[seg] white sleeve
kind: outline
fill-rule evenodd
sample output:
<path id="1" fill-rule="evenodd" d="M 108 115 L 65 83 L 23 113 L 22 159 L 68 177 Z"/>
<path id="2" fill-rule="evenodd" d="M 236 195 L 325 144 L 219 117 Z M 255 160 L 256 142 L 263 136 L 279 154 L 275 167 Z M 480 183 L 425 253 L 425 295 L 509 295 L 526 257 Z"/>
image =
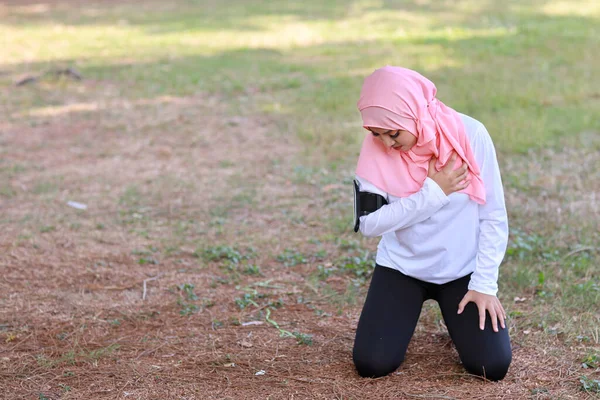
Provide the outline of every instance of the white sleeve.
<path id="1" fill-rule="evenodd" d="M 398 199 L 388 204 L 383 206 L 378 210 L 365 216 L 360 217 L 360 230 L 363 235 L 369 237 L 375 237 L 402 229 L 423 221 L 427 219 L 449 202 L 448 198 L 436 182 L 428 177 L 420 191 L 407 197 Z M 362 178 L 356 176 L 360 190 L 378 194 L 384 196 L 389 202 L 389 195 L 379 189 L 369 182 Z"/>
<path id="2" fill-rule="evenodd" d="M 484 183 L 486 194 L 486 204 L 479 206 L 479 223 L 480 229 L 475 270 L 471 276 L 468 289 L 491 295 L 496 295 L 498 290 L 498 273 L 499 267 L 504 257 L 508 241 L 508 220 L 501 177 L 494 146 L 490 136 L 485 127 L 481 125 L 473 143 L 473 151 L 480 168 L 481 176 Z"/>

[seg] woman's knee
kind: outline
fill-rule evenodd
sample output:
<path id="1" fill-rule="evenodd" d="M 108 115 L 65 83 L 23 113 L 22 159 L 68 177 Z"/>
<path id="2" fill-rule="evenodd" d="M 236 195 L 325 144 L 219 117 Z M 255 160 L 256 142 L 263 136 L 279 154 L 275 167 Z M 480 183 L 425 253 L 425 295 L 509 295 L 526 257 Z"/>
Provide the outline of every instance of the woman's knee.
<path id="1" fill-rule="evenodd" d="M 394 371 L 399 367 L 403 360 L 403 357 L 390 358 L 389 354 L 377 354 L 377 352 L 369 352 L 371 353 L 359 352 L 355 347 L 353 354 L 353 360 L 357 371 L 360 376 L 374 378 L 385 376 Z"/>
<path id="2" fill-rule="evenodd" d="M 471 373 L 481 376 L 492 381 L 500 381 L 505 377 L 507 373 L 512 360 L 512 355 L 509 353 L 499 357 L 496 357 L 492 360 L 487 360 L 482 362 L 468 363 L 464 364 L 465 368 Z"/>
<path id="3" fill-rule="evenodd" d="M 355 359 L 354 362 L 356 369 L 358 373 L 361 377 L 370 378 L 376 378 L 380 377 L 385 376 L 394 371 L 399 367 L 399 364 L 382 361 L 374 360 L 359 360 Z"/>

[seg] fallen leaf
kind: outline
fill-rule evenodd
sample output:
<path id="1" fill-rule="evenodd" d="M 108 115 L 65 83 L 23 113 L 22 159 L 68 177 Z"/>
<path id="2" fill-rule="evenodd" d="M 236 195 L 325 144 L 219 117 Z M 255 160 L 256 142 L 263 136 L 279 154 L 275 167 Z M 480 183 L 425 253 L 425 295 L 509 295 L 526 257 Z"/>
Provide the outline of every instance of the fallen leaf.
<path id="1" fill-rule="evenodd" d="M 514 300 L 515 303 L 522 302 L 526 301 L 528 299 L 524 297 L 520 298 L 521 297 L 515 297 Z"/>

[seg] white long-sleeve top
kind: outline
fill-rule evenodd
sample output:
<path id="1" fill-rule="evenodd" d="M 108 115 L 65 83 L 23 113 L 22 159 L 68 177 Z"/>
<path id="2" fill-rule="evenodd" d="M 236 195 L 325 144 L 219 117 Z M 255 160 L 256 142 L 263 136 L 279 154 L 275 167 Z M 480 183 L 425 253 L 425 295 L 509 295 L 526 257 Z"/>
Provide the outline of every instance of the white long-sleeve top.
<path id="1" fill-rule="evenodd" d="M 508 221 L 500 172 L 493 143 L 484 125 L 471 117 L 460 114 L 484 183 L 486 192 L 486 205 L 479 205 L 463 193 L 453 193 L 447 196 L 434 180 L 428 178 L 419 192 L 404 198 L 395 197 L 379 189 L 362 177 L 356 176 L 361 191 L 367 191 L 385 196 L 389 204 L 370 214 L 360 218 L 360 232 L 367 237 L 381 236 L 377 251 L 376 261 L 379 265 L 395 269 L 407 275 L 423 281 L 440 284 L 455 280 L 472 273 L 468 289 L 495 296 L 498 290 L 498 270 L 506 250 L 508 238 Z"/>

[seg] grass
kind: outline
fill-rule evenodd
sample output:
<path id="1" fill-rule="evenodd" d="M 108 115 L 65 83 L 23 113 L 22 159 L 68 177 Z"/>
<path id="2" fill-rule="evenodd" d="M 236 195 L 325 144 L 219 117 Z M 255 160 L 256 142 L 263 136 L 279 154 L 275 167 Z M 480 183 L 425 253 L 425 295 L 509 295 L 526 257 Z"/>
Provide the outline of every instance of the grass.
<path id="1" fill-rule="evenodd" d="M 10 44 L 6 64 L 12 73 L 22 72 L 19 65 L 34 69 L 66 62 L 78 64 L 88 77 L 129 82 L 124 96 L 173 95 L 208 91 L 224 95 L 233 109 L 241 109 L 251 96 L 257 107 L 281 123 L 286 122 L 312 148 L 331 157 L 347 158 L 361 133 L 353 103 L 362 78 L 370 69 L 387 62 L 399 62 L 388 55 L 397 53 L 404 65 L 421 69 L 440 85 L 440 96 L 458 109 L 476 116 L 487 124 L 501 151 L 521 151 L 536 146 L 554 144 L 559 137 L 572 135 L 587 129 L 597 129 L 597 110 L 595 96 L 584 82 L 595 62 L 593 50 L 597 44 L 594 21 L 599 12 L 593 2 L 583 2 L 573 12 L 566 12 L 561 3 L 532 3 L 525 6 L 512 1 L 507 8 L 462 1 L 454 10 L 439 6 L 416 7 L 408 3 L 355 2 L 352 6 L 307 4 L 299 10 L 282 4 L 266 5 L 260 3 L 234 2 L 226 11 L 193 1 L 173 7 L 166 5 L 146 9 L 144 14 L 132 14 L 132 6 L 125 4 L 115 8 L 94 7 L 90 9 L 52 8 L 41 13 L 24 9 L 9 14 L 3 29 Z M 50 88 L 20 91 L 21 99 L 13 104 L 26 105 L 29 96 L 37 96 L 44 105 L 25 111 L 32 117 L 44 111 L 61 115 L 78 112 L 77 104 L 61 106 L 60 97 L 53 96 Z M 68 44 L 59 50 L 39 46 L 41 36 L 48 37 L 48 27 L 54 28 L 49 37 Z M 23 46 L 31 51 L 30 56 L 40 64 L 32 64 L 24 59 Z M 211 20 L 221 14 L 227 15 L 217 30 Z M 136 60 L 121 67 L 125 53 Z M 251 195 L 241 193 L 236 201 L 246 203 Z M 70 93 L 91 106 L 85 94 Z M 306 114 L 312 115 L 311 121 L 299 121 Z M 298 31 L 305 32 L 303 41 L 299 40 Z M 322 121 L 327 121 L 325 131 L 321 127 Z M 136 193 L 125 192 L 126 198 Z"/>
<path id="2" fill-rule="evenodd" d="M 330 157 L 344 159 L 362 134 L 355 105 L 362 78 L 376 67 L 390 63 L 418 69 L 438 84 L 440 98 L 457 109 L 484 121 L 501 151 L 524 151 L 532 147 L 552 145 L 560 138 L 599 128 L 598 93 L 587 83 L 597 64 L 600 45 L 597 23 L 600 7 L 591 1 L 582 1 L 570 11 L 562 2 L 543 1 L 494 3 L 463 1 L 450 8 L 446 5 L 416 5 L 403 1 L 308 2 L 301 7 L 277 3 L 234 1 L 223 7 L 192 1 L 146 7 L 143 13 L 137 13 L 137 7 L 127 3 L 114 7 L 59 7 L 35 13 L 24 7 L 9 10 L 0 31 L 6 40 L 4 64 L 14 73 L 31 72 L 58 65 L 76 65 L 85 77 L 129 82 L 125 96 L 181 95 L 200 92 L 217 93 L 237 100 L 230 106 L 240 110 L 249 100 L 265 113 L 299 128 L 294 130 L 311 147 L 316 147 Z M 83 105 L 85 96 L 73 92 L 75 105 L 63 106 L 50 90 L 24 89 L 17 94 L 18 103 L 30 106 L 24 112 L 34 116 L 53 104 L 55 114 L 75 112 L 78 97 Z M 45 40 L 54 46 L 40 46 Z M 310 113 L 310 121 L 301 120 Z"/>
<path id="3" fill-rule="evenodd" d="M 184 336 L 197 340 L 194 322 L 224 333 L 248 320 L 264 322 L 273 331 L 321 353 L 323 343 L 338 345 L 329 335 L 337 321 L 343 327 L 335 334 L 345 338 L 357 317 L 374 261 L 375 242 L 351 233 L 349 184 L 363 131 L 355 105 L 363 78 L 380 65 L 395 64 L 417 69 L 437 84 L 439 97 L 449 105 L 484 122 L 498 149 L 510 214 L 511 238 L 500 276 L 500 297 L 510 315 L 511 334 L 521 349 L 550 348 L 555 342 L 580 352 L 570 389 L 597 393 L 600 292 L 598 213 L 600 129 L 600 93 L 593 82 L 600 63 L 600 4 L 591 0 L 573 3 L 555 0 L 442 2 L 385 0 L 278 2 L 236 0 L 222 4 L 214 1 L 184 0 L 175 2 L 96 2 L 0 6 L 3 57 L 0 63 L 0 116 L 0 201 L 9 205 L 1 222 L 7 238 L 19 238 L 7 252 L 21 266 L 29 259 L 36 273 L 64 278 L 54 291 L 77 297 L 77 305 L 92 315 L 111 314 L 84 289 L 87 283 L 111 290 L 110 279 L 135 282 L 160 270 L 174 274 L 148 285 L 148 312 L 178 316 L 164 325 L 185 326 Z M 118 349 L 105 346 L 96 352 L 53 351 L 36 359 L 41 367 L 96 362 Z M 107 301 L 120 313 L 103 317 L 116 338 L 129 337 L 126 302 L 140 297 L 125 291 Z M 12 86 L 21 77 L 68 66 L 74 67 L 85 77 L 81 83 L 49 75 L 30 85 Z M 425 307 L 422 332 L 439 332 L 440 312 L 429 304 Z M 74 248 L 107 260 L 79 271 Z M 26 300 L 35 304 L 38 285 L 36 276 L 24 275 Z M 237 337 L 206 344 L 217 357 L 220 346 L 237 353 Z M 527 388 L 529 394 L 554 396 L 556 388 L 548 383 L 547 387 Z M 78 212 L 63 207 L 69 199 L 85 202 L 89 210 Z M 51 251 L 60 252 L 73 270 L 59 269 Z M 118 353 L 136 360 L 145 349 L 131 356 L 126 343 Z M 19 335 L 9 330 L 10 346 L 18 345 Z M 170 362 L 173 349 L 152 363 Z M 55 390 L 78 390 L 73 380 Z M 297 365 L 288 348 L 275 348 Z M 277 337 L 257 338 L 272 348 Z M 41 268 L 39 257 L 49 258 L 48 266 Z M 252 362 L 274 357 L 266 352 Z M 120 248 L 125 255 L 109 259 Z M 349 342 L 335 349 L 347 352 Z M 103 326 L 93 331 L 103 338 Z M 7 283 L 19 280 L 8 274 Z"/>

